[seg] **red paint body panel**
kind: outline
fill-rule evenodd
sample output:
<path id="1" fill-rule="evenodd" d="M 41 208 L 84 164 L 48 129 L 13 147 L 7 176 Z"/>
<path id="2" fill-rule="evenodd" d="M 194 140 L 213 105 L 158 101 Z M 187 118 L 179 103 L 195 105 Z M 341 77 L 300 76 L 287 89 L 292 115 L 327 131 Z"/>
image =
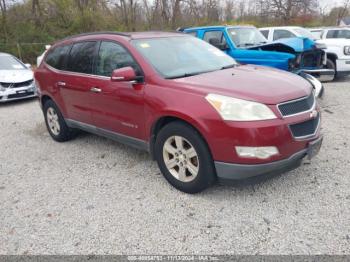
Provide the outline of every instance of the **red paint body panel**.
<path id="1" fill-rule="evenodd" d="M 58 45 L 87 40 L 111 40 L 122 44 L 132 55 L 141 67 L 144 74 L 144 83 L 114 82 L 107 77 L 103 77 L 72 73 L 52 69 L 44 61 L 35 73 L 36 80 L 39 84 L 41 97 L 46 95 L 52 98 L 61 110 L 65 118 L 82 122 L 128 136 L 150 142 L 152 128 L 160 118 L 168 116 L 176 117 L 187 122 L 196 128 L 207 142 L 214 160 L 228 163 L 249 164 L 266 163 L 287 158 L 306 147 L 310 141 L 314 140 L 320 135 L 318 130 L 316 135 L 308 140 L 298 141 L 294 139 L 288 127 L 289 124 L 302 122 L 310 119 L 310 113 L 286 118 L 282 118 L 277 108 L 276 104 L 306 96 L 310 94 L 312 87 L 308 82 L 299 76 L 274 69 L 254 66 L 239 66 L 235 68 L 223 70 L 175 80 L 168 80 L 161 78 L 152 67 L 137 51 L 130 43 L 131 39 L 174 36 L 187 37 L 174 33 L 132 33 L 130 37 L 106 34 L 83 36 L 58 42 Z M 220 94 L 267 104 L 274 111 L 278 118 L 273 120 L 244 122 L 223 121 L 220 116 L 206 100 L 205 96 L 209 93 Z M 280 154 L 269 159 L 255 159 L 241 158 L 236 155 L 235 146 L 274 146 L 278 147 Z M 99 87 L 103 92 L 96 94 L 88 91 L 93 87 Z M 67 85 L 61 88 L 56 84 L 63 80 Z"/>

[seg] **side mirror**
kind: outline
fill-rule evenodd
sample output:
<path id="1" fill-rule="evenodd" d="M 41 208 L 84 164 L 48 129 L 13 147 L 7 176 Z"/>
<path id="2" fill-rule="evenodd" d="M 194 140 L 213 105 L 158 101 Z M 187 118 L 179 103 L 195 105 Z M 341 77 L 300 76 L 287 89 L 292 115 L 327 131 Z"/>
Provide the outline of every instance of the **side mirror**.
<path id="1" fill-rule="evenodd" d="M 217 38 L 210 38 L 209 41 L 210 44 L 216 47 L 221 50 L 227 50 L 228 48 L 227 44 L 222 42 Z"/>
<path id="2" fill-rule="evenodd" d="M 27 63 L 28 64 L 23 64 L 29 69 L 33 68 L 32 67 L 31 64 Z"/>
<path id="3" fill-rule="evenodd" d="M 137 77 L 135 71 L 132 67 L 123 67 L 125 68 L 116 69 L 112 72 L 111 81 L 118 82 L 132 81 L 137 80 Z"/>

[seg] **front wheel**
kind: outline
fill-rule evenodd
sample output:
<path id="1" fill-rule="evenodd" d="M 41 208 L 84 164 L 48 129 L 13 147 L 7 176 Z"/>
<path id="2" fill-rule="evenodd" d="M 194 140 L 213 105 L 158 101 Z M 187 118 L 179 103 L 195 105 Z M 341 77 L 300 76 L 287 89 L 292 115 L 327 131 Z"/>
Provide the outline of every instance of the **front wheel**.
<path id="1" fill-rule="evenodd" d="M 329 81 L 333 81 L 337 76 L 336 75 L 336 64 L 333 62 L 334 61 L 328 58 L 325 66 L 326 69 L 330 69 L 334 70 L 335 74 L 334 73 L 334 78 L 329 80 Z"/>
<path id="2" fill-rule="evenodd" d="M 209 187 L 216 179 L 214 164 L 208 147 L 198 132 L 190 126 L 181 122 L 172 122 L 161 129 L 157 137 L 155 147 L 155 153 L 158 164 L 163 175 L 170 184 L 179 190 L 188 193 L 197 193 Z"/>

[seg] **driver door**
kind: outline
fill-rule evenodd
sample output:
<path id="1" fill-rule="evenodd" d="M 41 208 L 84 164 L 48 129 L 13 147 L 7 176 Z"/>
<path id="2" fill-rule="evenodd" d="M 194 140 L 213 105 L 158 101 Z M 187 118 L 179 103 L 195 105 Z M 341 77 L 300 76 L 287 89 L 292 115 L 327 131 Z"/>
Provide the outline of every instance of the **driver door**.
<path id="1" fill-rule="evenodd" d="M 125 67 L 130 66 L 135 70 L 136 74 L 140 75 L 141 71 L 139 66 L 126 48 L 116 42 L 108 41 L 102 41 L 97 56 L 95 66 L 95 76 L 91 81 L 91 85 L 94 90 L 94 95 L 92 99 L 92 107 L 93 109 L 92 116 L 94 124 L 97 127 L 116 134 L 128 136 L 140 139 L 144 139 L 144 83 L 120 82 L 115 82 L 111 81 L 111 75 L 113 70 Z"/>

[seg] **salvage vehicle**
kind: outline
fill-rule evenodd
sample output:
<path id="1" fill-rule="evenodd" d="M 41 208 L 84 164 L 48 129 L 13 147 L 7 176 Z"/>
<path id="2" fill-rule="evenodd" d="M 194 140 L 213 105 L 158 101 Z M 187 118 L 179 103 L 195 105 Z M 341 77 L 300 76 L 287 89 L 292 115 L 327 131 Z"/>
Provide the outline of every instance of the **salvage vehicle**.
<path id="1" fill-rule="evenodd" d="M 335 77 L 341 77 L 350 75 L 350 28 L 342 27 L 330 27 L 326 28 L 314 28 L 310 29 L 311 33 L 319 40 L 316 41 L 326 45 L 327 47 L 325 51 L 327 52 L 327 68 L 335 69 L 336 73 Z"/>
<path id="2" fill-rule="evenodd" d="M 349 59 L 350 53 L 350 29 L 344 28 L 326 28 L 322 29 L 318 28 L 310 29 L 310 31 L 302 27 L 290 26 L 285 27 L 268 27 L 259 29 L 262 33 L 270 41 L 286 38 L 293 37 L 306 37 L 314 40 L 319 46 L 323 45 L 325 50 L 327 54 L 327 61 L 324 67 L 335 71 L 333 79 L 327 79 L 330 81 L 335 79 L 336 77 L 341 76 L 350 75 L 350 63 Z"/>
<path id="3" fill-rule="evenodd" d="M 32 98 L 37 96 L 36 90 L 33 78 L 33 72 L 30 67 L 30 64 L 25 64 L 15 57 L 9 54 L 4 53 L 0 53 L 0 103 L 5 102 L 22 99 Z"/>
<path id="4" fill-rule="evenodd" d="M 333 77 L 335 70 L 324 69 L 323 65 L 327 59 L 324 51 L 316 46 L 312 40 L 305 38 L 298 38 L 284 39 L 271 43 L 267 43 L 267 39 L 262 35 L 258 29 L 252 26 L 206 26 L 200 27 L 179 29 L 179 31 L 198 37 L 218 48 L 234 58 L 239 62 L 245 64 L 252 64 L 268 66 L 298 74 L 304 77 L 308 73 L 307 80 L 312 79 L 312 84 L 316 85 L 315 88 L 318 94 L 322 94 L 322 84 L 313 77 L 316 77 L 323 81 Z"/>
<path id="5" fill-rule="evenodd" d="M 49 50 L 35 73 L 43 113 L 48 132 L 55 141 L 62 142 L 72 139 L 80 129 L 115 140 L 148 152 L 153 156 L 166 180 L 177 189 L 189 193 L 200 192 L 217 181 L 237 180 L 245 178 L 283 172 L 297 167 L 305 157 L 312 158 L 319 152 L 322 142 L 322 135 L 320 131 L 320 111 L 310 83 L 297 75 L 267 67 L 240 65 L 231 57 L 206 42 L 185 34 L 158 32 L 121 33 L 101 32 L 70 37 L 56 43 Z"/>

